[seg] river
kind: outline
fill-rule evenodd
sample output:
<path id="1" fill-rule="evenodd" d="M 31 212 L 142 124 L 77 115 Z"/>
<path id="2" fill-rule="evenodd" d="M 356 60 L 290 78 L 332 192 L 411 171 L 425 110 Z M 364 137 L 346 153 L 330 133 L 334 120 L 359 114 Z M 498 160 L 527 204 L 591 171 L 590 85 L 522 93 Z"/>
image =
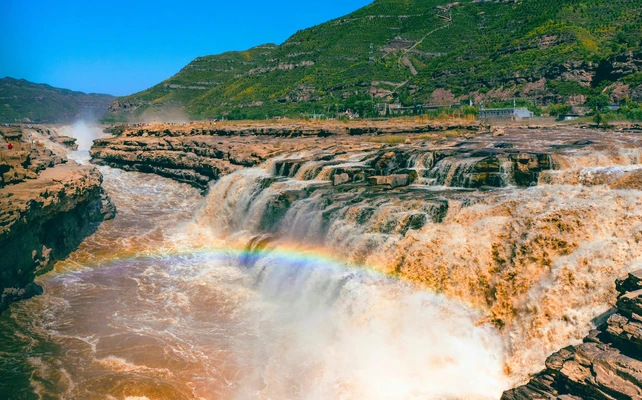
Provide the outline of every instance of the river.
<path id="1" fill-rule="evenodd" d="M 204 196 L 189 186 L 156 176 L 101 167 L 105 188 L 119 211 L 116 218 L 105 223 L 69 257 L 36 281 L 44 287 L 44 295 L 14 304 L 0 318 L 0 398 L 19 399 L 492 399 L 544 367 L 545 358 L 555 350 L 580 341 L 616 299 L 614 279 L 642 266 L 642 205 L 639 137 L 636 133 L 585 132 L 576 128 L 563 134 L 534 131 L 471 146 L 528 146 L 521 159 L 525 166 L 540 157 L 556 168 L 542 172 L 530 187 L 517 187 L 510 181 L 512 164 L 502 165 L 501 188 L 478 190 L 458 186 L 471 180 L 474 157 L 448 157 L 437 162 L 430 146 L 414 146 L 407 166 L 420 172 L 416 184 L 391 191 L 361 184 L 334 188 L 328 179 L 332 168 L 350 169 L 371 161 L 380 153 L 296 153 L 222 177 Z M 70 156 L 87 163 L 86 152 Z"/>

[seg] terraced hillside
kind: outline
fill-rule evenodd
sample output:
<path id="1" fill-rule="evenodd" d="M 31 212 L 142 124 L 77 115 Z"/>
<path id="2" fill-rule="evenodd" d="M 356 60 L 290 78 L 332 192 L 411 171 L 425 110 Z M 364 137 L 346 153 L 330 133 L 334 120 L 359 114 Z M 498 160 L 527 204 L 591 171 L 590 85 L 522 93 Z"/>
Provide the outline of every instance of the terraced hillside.
<path id="1" fill-rule="evenodd" d="M 589 95 L 605 92 L 617 100 L 626 96 L 642 102 L 642 8 L 637 0 L 542 0 L 496 1 L 465 0 L 454 3 L 448 0 L 376 0 L 370 5 L 348 15 L 296 33 L 281 45 L 262 45 L 249 50 L 197 58 L 173 77 L 145 91 L 117 100 L 110 108 L 109 119 L 137 118 L 171 108 L 180 110 L 195 117 L 265 118 L 274 115 L 297 115 L 302 112 L 320 112 L 331 113 L 350 107 L 367 113 L 377 103 L 397 101 L 406 106 L 419 103 L 446 104 L 469 98 L 477 102 L 518 98 L 535 100 L 541 103 L 566 102 L 582 104 Z"/>

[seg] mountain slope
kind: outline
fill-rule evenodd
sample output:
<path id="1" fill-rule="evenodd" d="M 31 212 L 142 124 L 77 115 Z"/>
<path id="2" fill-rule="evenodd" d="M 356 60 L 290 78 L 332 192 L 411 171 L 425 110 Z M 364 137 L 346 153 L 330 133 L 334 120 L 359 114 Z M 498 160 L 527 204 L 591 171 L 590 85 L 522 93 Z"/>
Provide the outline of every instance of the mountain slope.
<path id="1" fill-rule="evenodd" d="M 582 102 L 584 97 L 604 90 L 617 96 L 642 97 L 642 51 L 642 6 L 630 0 L 530 0 L 499 2 L 469 0 L 453 3 L 446 0 L 377 0 L 372 4 L 344 17 L 298 32 L 281 45 L 264 45 L 245 51 L 198 58 L 173 77 L 145 91 L 118 100 L 110 109 L 111 118 L 137 117 L 154 110 L 160 112 L 167 107 L 178 108 L 195 117 L 227 115 L 252 117 L 338 109 L 346 106 L 346 99 L 357 93 L 361 100 L 373 96 L 376 102 L 388 102 L 397 99 L 407 105 L 418 103 L 442 104 L 469 97 L 477 101 L 503 100 L 515 97 L 536 99 L 545 102 L 559 101 Z"/>
<path id="2" fill-rule="evenodd" d="M 86 119 L 98 119 L 103 117 L 109 106 L 115 100 L 114 96 L 99 94 L 87 94 L 64 89 L 55 88 L 45 84 L 37 84 L 29 82 L 23 79 L 19 80 L 8 77 L 0 79 L 0 122 L 12 123 L 17 122 L 56 123 L 67 123 L 81 118 Z"/>

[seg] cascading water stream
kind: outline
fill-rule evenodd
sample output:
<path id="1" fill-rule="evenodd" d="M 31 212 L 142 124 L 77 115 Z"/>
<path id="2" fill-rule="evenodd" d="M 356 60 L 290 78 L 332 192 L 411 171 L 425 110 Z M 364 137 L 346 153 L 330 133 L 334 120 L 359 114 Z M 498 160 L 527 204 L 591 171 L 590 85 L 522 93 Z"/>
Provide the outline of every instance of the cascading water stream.
<path id="1" fill-rule="evenodd" d="M 630 157 L 612 153 L 589 157 L 583 152 L 556 155 L 557 165 L 585 165 L 551 172 L 542 171 L 541 185 L 524 189 L 508 188 L 485 192 L 475 192 L 454 188 L 437 189 L 410 187 L 389 191 L 356 183 L 337 190 L 328 182 L 299 180 L 271 175 L 270 168 L 241 171 L 224 178 L 213 188 L 198 216 L 198 222 L 243 243 L 260 234 L 258 241 L 276 246 L 292 243 L 320 246 L 354 264 L 369 265 L 378 270 L 473 305 L 485 314 L 475 322 L 487 322 L 498 328 L 506 347 L 505 369 L 510 377 L 520 379 L 539 369 L 550 353 L 585 336 L 596 318 L 614 302 L 613 277 L 634 269 L 642 262 L 641 234 L 642 224 L 642 203 L 640 199 L 638 165 L 617 166 L 622 162 L 636 162 Z M 462 160 L 446 158 L 434 164 L 433 174 L 442 184 L 465 183 L 479 158 L 469 157 Z M 590 188 L 579 185 L 574 176 L 592 176 L 599 170 L 601 178 Z M 503 179 L 509 184 L 514 163 L 503 162 L 500 166 Z M 308 169 L 314 169 L 313 162 L 302 157 Z M 534 157 L 517 158 L 531 164 Z M 224 221 L 235 221 L 230 230 Z M 419 164 L 415 156 L 411 166 Z M 550 176 L 557 176 L 561 185 Z"/>

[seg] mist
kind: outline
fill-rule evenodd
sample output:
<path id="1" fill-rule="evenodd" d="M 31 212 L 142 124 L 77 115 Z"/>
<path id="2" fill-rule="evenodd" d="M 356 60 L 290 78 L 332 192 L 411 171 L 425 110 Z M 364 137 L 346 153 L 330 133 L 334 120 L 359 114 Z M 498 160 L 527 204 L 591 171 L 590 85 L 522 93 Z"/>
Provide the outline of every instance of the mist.
<path id="1" fill-rule="evenodd" d="M 339 398 L 370 399 L 458 398 L 498 398 L 510 384 L 503 371 L 505 353 L 498 330 L 477 322 L 481 316 L 468 306 L 369 271 L 354 271 L 324 260 L 285 259 L 268 255 L 263 257 L 252 267 L 250 285 L 257 290 L 246 302 L 247 321 L 255 321 L 249 330 L 250 334 L 236 336 L 238 354 L 247 356 L 237 361 L 251 372 L 242 380 L 235 399 L 254 398 L 258 392 L 262 398 L 294 398 L 317 399 Z M 252 349 L 251 356 L 243 353 L 246 348 Z"/>
<path id="2" fill-rule="evenodd" d="M 85 120 L 77 120 L 74 124 L 61 127 L 56 129 L 59 134 L 62 135 L 72 137 L 77 139 L 78 149 L 80 151 L 86 151 L 90 150 L 94 140 L 98 139 L 107 135 L 103 131 L 103 127 L 95 122 L 89 122 Z"/>

